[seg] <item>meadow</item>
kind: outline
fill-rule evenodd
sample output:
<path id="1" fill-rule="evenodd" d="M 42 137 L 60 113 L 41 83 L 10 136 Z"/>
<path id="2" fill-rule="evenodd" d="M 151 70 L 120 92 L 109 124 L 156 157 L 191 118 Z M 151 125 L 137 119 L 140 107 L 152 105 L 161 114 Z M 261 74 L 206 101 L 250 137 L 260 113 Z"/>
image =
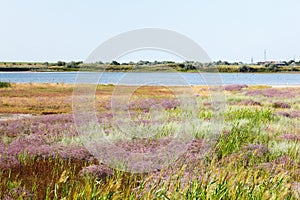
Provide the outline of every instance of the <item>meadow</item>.
<path id="1" fill-rule="evenodd" d="M 63 84 L 13 84 L 0 87 L 0 199 L 300 199 L 300 87 L 284 88 L 275 88 L 264 86 L 230 85 L 223 88 L 226 99 L 226 106 L 222 115 L 222 125 L 215 143 L 209 147 L 206 142 L 206 136 L 211 130 L 210 124 L 216 116 L 213 103 L 210 99 L 210 90 L 203 86 L 192 86 L 193 95 L 197 103 L 197 109 L 193 109 L 197 123 L 189 129 L 193 139 L 188 145 L 187 150 L 171 164 L 150 172 L 132 173 L 113 168 L 91 154 L 82 143 L 81 138 L 75 125 L 72 110 L 73 85 Z M 157 148 L 167 145 L 173 137 L 173 131 L 182 126 L 180 102 L 168 88 L 144 86 L 135 91 L 129 103 L 128 111 L 135 125 L 143 130 L 152 130 L 155 134 L 150 138 L 127 137 L 117 128 L 112 111 L 111 96 L 116 86 L 111 85 L 98 85 L 95 94 L 95 108 L 98 122 L 115 144 L 127 151 L 143 153 L 154 152 Z M 160 105 L 164 113 L 158 117 L 165 123 L 155 125 L 157 115 L 151 115 L 153 105 Z M 23 117 L 19 114 L 30 114 Z M 186 117 L 192 120 L 192 115 Z"/>

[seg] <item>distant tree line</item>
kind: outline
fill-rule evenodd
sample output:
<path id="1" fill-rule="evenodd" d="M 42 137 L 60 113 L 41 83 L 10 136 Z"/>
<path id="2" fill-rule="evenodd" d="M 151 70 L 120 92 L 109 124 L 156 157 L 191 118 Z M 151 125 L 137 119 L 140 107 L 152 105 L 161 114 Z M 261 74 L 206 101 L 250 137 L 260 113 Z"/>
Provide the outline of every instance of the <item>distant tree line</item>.
<path id="1" fill-rule="evenodd" d="M 194 61 L 175 62 L 173 61 L 145 61 L 141 60 L 136 62 L 131 61 L 126 63 L 120 63 L 116 61 L 109 62 L 105 62 L 99 61 L 94 64 L 102 65 L 119 66 L 133 65 L 131 66 L 157 66 L 159 65 L 166 66 L 182 71 L 188 71 L 195 70 L 208 69 L 219 68 L 220 72 L 275 72 L 280 71 L 280 67 L 286 66 L 290 66 L 290 71 L 299 71 L 295 66 L 300 66 L 300 61 L 297 62 L 293 60 L 288 61 L 276 62 L 275 61 L 271 62 L 260 62 L 256 63 L 246 64 L 242 62 L 236 62 L 220 61 L 222 60 L 205 63 Z M 258 68 L 254 66 L 261 66 L 264 68 Z M 234 68 L 230 66 L 235 66 Z"/>
<path id="2" fill-rule="evenodd" d="M 66 71 L 79 70 L 79 68 L 83 66 L 87 69 L 96 70 L 100 70 L 104 69 L 114 71 L 124 71 L 128 70 L 139 67 L 137 68 L 143 69 L 143 65 L 146 69 L 150 69 L 151 66 L 156 66 L 152 69 L 156 70 L 172 68 L 178 71 L 193 71 L 199 70 L 206 71 L 210 71 L 217 68 L 221 72 L 251 72 L 249 73 L 258 72 L 271 72 L 294 71 L 300 71 L 300 61 L 296 61 L 292 60 L 288 61 L 271 61 L 252 63 L 235 62 L 221 61 L 222 60 L 210 62 L 205 63 L 196 61 L 185 61 L 181 62 L 167 61 L 144 61 L 142 60 L 134 62 L 133 61 L 127 62 L 119 62 L 115 60 L 110 62 L 106 62 L 100 61 L 92 63 L 84 63 L 81 61 L 70 61 L 72 62 L 59 61 L 51 63 L 46 62 L 42 63 L 34 62 L 0 62 L 0 71 L 11 71 L 46 70 L 62 70 Z"/>
<path id="3" fill-rule="evenodd" d="M 158 65 L 177 64 L 192 65 L 196 67 L 199 66 L 207 65 L 211 66 L 216 65 L 228 65 L 226 66 L 235 65 L 243 65 L 247 63 L 239 62 L 232 62 L 224 61 L 218 60 L 220 61 L 215 61 L 207 63 L 200 62 L 194 61 L 175 62 L 173 61 L 145 61 L 141 60 L 136 62 L 131 61 L 126 63 L 120 63 L 116 61 L 109 62 L 105 62 L 99 61 L 94 63 L 96 64 L 115 65 L 147 65 L 149 66 L 154 65 Z M 270 62 L 262 62 L 252 63 L 248 65 L 265 65 L 267 66 L 272 64 L 276 65 L 285 66 L 289 66 L 294 65 L 294 64 L 298 66 L 300 65 L 300 61 L 299 61 L 289 60 L 291 61 L 274 62 L 276 61 Z"/>
<path id="4" fill-rule="evenodd" d="M 49 66 L 57 66 L 61 67 L 74 68 L 79 68 L 80 66 L 83 62 L 81 61 L 77 62 L 73 61 L 69 62 L 59 61 L 55 63 L 51 63 L 45 62 L 44 65 Z"/>

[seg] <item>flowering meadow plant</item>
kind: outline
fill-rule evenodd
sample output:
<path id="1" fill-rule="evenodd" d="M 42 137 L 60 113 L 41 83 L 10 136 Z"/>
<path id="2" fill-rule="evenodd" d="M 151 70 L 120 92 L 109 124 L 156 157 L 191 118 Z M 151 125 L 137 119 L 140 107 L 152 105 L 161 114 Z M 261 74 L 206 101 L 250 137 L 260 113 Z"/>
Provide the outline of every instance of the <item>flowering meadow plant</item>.
<path id="1" fill-rule="evenodd" d="M 194 126 L 186 128 L 194 137 L 183 154 L 178 157 L 172 164 L 143 173 L 132 173 L 112 168 L 86 148 L 75 124 L 73 116 L 68 107 L 69 101 L 55 107 L 51 100 L 47 101 L 53 94 L 62 94 L 66 100 L 71 95 L 69 86 L 51 86 L 47 89 L 39 90 L 40 100 L 44 105 L 38 106 L 34 103 L 29 113 L 33 113 L 31 117 L 1 119 L 0 124 L 0 199 L 151 199 L 155 198 L 180 199 L 204 199 L 208 198 L 243 199 L 297 199 L 300 195 L 300 112 L 300 88 L 261 88 L 233 86 L 227 87 L 226 92 L 229 103 L 225 111 L 221 134 L 214 145 L 210 145 L 205 138 L 211 131 L 211 122 L 214 117 L 213 102 L 209 101 L 209 90 L 203 87 L 194 88 L 196 100 L 200 110 L 193 110 L 198 120 L 190 124 Z M 137 95 L 130 100 L 125 111 L 131 118 L 131 130 L 151 130 L 153 135 L 147 138 L 132 134 L 129 138 L 114 118 L 117 113 L 112 113 L 109 101 L 113 86 L 98 86 L 95 99 L 97 123 L 102 129 L 102 133 L 112 141 L 114 146 L 130 153 L 153 153 L 170 144 L 175 130 L 179 130 L 182 125 L 180 106 L 182 102 L 167 92 L 159 87 L 143 88 L 141 94 L 148 90 L 151 95 Z M 25 98 L 27 92 L 36 95 L 36 91 L 32 91 L 31 88 L 47 88 L 46 84 L 40 85 L 12 85 L 12 88 L 4 88 L 2 104 L 10 100 L 11 113 L 5 113 L 12 116 L 16 114 L 14 108 L 20 108 L 21 100 L 14 101 L 16 97 Z M 39 109 L 48 109 L 52 107 L 63 113 L 42 114 Z M 24 103 L 27 109 L 31 98 L 29 95 Z M 158 107 L 164 111 L 159 115 L 155 112 Z M 139 166 L 143 168 L 148 164 L 140 162 Z M 62 108 L 68 108 L 64 112 Z M 122 112 L 116 109 L 114 112 Z"/>

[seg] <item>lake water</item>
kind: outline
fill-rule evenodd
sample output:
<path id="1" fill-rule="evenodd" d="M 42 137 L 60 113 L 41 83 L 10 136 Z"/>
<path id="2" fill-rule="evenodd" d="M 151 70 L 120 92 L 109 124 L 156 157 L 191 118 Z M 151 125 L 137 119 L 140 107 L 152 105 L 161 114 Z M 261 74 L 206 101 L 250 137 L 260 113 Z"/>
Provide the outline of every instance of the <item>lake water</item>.
<path id="1" fill-rule="evenodd" d="M 300 74 L 281 74 L 277 73 L 271 74 L 262 74 L 240 73 L 223 73 L 219 74 L 207 73 L 200 74 L 196 73 L 144 73 L 109 72 L 103 73 L 99 72 L 0 72 L 0 81 L 4 81 L 14 83 L 62 83 L 73 84 L 76 82 L 83 82 L 103 84 L 132 84 L 155 85 L 206 85 L 206 83 L 210 85 L 217 84 L 236 84 L 259 85 L 300 85 Z"/>

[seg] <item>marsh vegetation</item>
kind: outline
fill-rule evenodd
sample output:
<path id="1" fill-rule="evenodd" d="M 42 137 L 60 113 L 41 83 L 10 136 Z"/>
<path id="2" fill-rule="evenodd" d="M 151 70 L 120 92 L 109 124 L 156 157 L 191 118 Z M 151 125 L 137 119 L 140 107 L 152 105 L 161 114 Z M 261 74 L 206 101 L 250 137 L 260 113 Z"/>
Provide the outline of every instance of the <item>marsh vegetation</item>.
<path id="1" fill-rule="evenodd" d="M 227 100 L 227 106 L 223 114 L 223 126 L 214 146 L 207 147 L 204 141 L 206 134 L 210 132 L 210 124 L 214 116 L 213 104 L 210 99 L 210 92 L 207 87 L 192 87 L 198 107 L 195 111 L 198 124 L 191 129 L 194 138 L 190 143 L 185 153 L 178 158 L 175 163 L 147 173 L 131 173 L 112 168 L 94 157 L 81 142 L 72 115 L 72 85 L 62 84 L 13 84 L 9 88 L 0 88 L 0 113 L 13 114 L 31 114 L 32 116 L 20 119 L 9 119 L 0 121 L 0 199 L 142 199 L 300 199 L 300 88 L 276 88 L 261 86 L 228 86 L 223 89 Z M 155 127 L 154 136 L 150 138 L 134 138 L 122 137 L 122 133 L 114 122 L 114 115 L 111 111 L 111 95 L 115 86 L 111 85 L 99 85 L 96 90 L 95 105 L 98 121 L 115 145 L 132 152 L 153 152 L 158 148 L 166 145 L 173 136 L 171 131 L 180 126 L 180 103 L 169 90 L 163 87 L 144 86 L 137 90 L 129 103 L 129 111 L 136 125 L 150 129 L 155 121 L 151 117 L 151 107 L 159 104 L 164 111 L 163 123 Z"/>

